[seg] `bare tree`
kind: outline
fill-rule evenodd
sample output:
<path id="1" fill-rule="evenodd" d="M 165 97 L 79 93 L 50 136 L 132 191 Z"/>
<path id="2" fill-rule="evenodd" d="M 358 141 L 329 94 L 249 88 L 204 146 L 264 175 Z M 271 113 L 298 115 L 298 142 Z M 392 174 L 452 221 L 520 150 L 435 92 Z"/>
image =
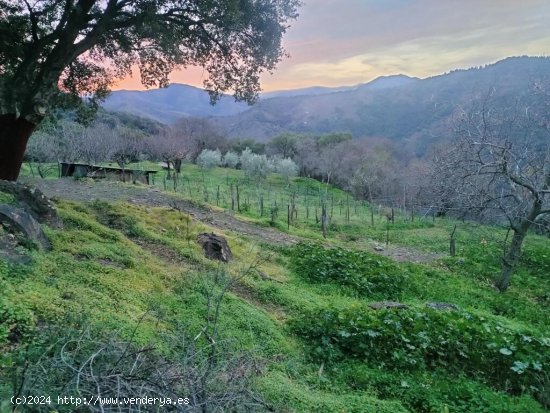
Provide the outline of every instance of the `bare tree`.
<path id="1" fill-rule="evenodd" d="M 202 118 L 192 117 L 187 117 L 179 120 L 172 128 L 176 135 L 187 142 L 188 154 L 188 158 L 191 162 L 195 162 L 199 154 L 205 149 L 223 151 L 227 149 L 228 144 L 225 138 L 213 124 L 210 120 Z"/>
<path id="2" fill-rule="evenodd" d="M 125 183 L 126 180 L 126 175 L 125 171 L 127 164 L 138 160 L 140 156 L 144 151 L 145 141 L 145 137 L 137 131 L 122 127 L 120 127 L 115 130 L 114 140 L 112 144 L 112 159 L 117 162 L 117 163 L 122 170 L 122 178 Z"/>
<path id="3" fill-rule="evenodd" d="M 188 158 L 191 148 L 188 141 L 180 137 L 176 130 L 172 129 L 168 129 L 163 131 L 157 136 L 154 137 L 150 149 L 152 158 L 165 162 L 168 172 L 168 179 L 170 179 L 170 175 L 171 167 L 173 166 L 176 173 L 180 173 L 183 161 Z"/>
<path id="4" fill-rule="evenodd" d="M 435 174 L 437 181 L 441 182 L 440 189 L 441 199 L 460 210 L 465 210 L 496 222 L 505 223 L 513 233 L 510 245 L 506 249 L 502 261 L 502 272 L 494 285 L 503 293 L 509 286 L 512 275 L 519 262 L 522 246 L 526 236 L 537 220 L 550 213 L 550 141 L 549 124 L 546 117 L 547 107 L 542 98 L 536 107 L 527 107 L 517 103 L 511 108 L 499 108 L 497 104 L 490 101 L 490 96 L 470 111 L 459 111 L 454 143 L 435 158 Z"/>
<path id="5" fill-rule="evenodd" d="M 83 128 L 77 137 L 76 142 L 78 145 L 78 158 L 90 165 L 102 163 L 110 160 L 113 154 L 114 144 L 116 138 L 116 134 L 112 128 L 102 123 L 97 123 L 91 127 Z"/>

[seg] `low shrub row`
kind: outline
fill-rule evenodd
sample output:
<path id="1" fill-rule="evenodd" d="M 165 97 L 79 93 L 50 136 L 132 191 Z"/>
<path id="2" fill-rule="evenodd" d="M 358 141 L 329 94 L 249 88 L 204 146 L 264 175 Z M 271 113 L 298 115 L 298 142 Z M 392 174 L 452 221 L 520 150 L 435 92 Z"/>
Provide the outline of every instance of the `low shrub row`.
<path id="1" fill-rule="evenodd" d="M 432 371 L 438 369 L 458 374 L 463 374 L 490 385 L 495 388 L 516 394 L 526 391 L 537 394 L 542 394 L 549 390 L 548 376 L 550 361 L 550 338 L 537 337 L 530 333 L 514 330 L 494 320 L 460 311 L 442 311 L 431 309 L 373 310 L 365 305 L 355 305 L 344 309 L 321 309 L 296 319 L 292 322 L 293 330 L 311 344 L 313 357 L 325 360 L 359 359 L 374 367 L 387 370 L 414 371 Z"/>
<path id="2" fill-rule="evenodd" d="M 333 282 L 350 287 L 362 294 L 371 296 L 375 294 L 387 299 L 397 299 L 405 287 L 408 277 L 402 269 L 389 260 L 371 253 L 360 251 L 353 251 L 338 247 L 332 248 L 325 248 L 321 245 L 308 243 L 301 243 L 292 249 L 290 264 L 295 273 L 313 282 Z"/>

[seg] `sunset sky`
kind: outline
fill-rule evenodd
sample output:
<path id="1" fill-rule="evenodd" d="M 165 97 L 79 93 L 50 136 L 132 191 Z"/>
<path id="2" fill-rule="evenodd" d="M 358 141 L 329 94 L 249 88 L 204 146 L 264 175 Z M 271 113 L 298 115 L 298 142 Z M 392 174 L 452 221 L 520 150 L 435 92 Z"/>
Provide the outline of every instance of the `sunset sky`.
<path id="1" fill-rule="evenodd" d="M 306 0 L 299 17 L 285 36 L 284 46 L 291 56 L 282 62 L 275 73 L 262 77 L 262 88 L 267 91 L 314 86 L 337 86 L 363 83 L 380 76 L 400 73 L 420 77 L 438 74 L 457 68 L 465 68 L 494 62 L 508 56 L 529 55 L 550 55 L 550 1 L 546 0 Z M 201 87 L 205 75 L 201 69 L 194 68 L 172 74 L 172 82 L 185 83 Z M 137 77 L 120 82 L 116 89 L 142 89 Z"/>

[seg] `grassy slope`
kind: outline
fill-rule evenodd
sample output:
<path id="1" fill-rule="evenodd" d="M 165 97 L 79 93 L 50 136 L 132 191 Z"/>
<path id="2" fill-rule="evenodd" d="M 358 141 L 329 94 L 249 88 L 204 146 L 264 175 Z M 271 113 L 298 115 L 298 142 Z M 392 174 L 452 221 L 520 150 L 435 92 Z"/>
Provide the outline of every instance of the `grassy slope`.
<path id="1" fill-rule="evenodd" d="M 29 267 L 14 267 L 0 261 L 0 278 L 3 302 L 31 311 L 35 320 L 48 323 L 62 322 L 68 314 L 79 313 L 98 328 L 118 330 L 123 337 L 130 334 L 144 313 L 137 339 L 162 349 L 161 331 L 183 322 L 192 335 L 200 330 L 204 319 L 205 305 L 201 279 L 217 266 L 205 259 L 194 240 L 197 232 L 213 230 L 173 210 L 103 202 L 86 205 L 62 201 L 57 205 L 65 223 L 64 230 L 46 230 L 55 247 L 51 253 L 32 252 L 33 264 Z M 220 332 L 236 347 L 253 351 L 270 361 L 268 371 L 258 380 L 257 387 L 277 411 L 377 412 L 438 411 L 447 403 L 452 411 L 535 412 L 544 410 L 528 396 L 519 398 L 497 393 L 480 383 L 465 378 L 447 377 L 444 372 L 417 374 L 397 374 L 379 371 L 357 363 L 332 365 L 320 370 L 320 365 L 304 355 L 306 346 L 287 327 L 288 320 L 326 303 L 341 306 L 373 300 L 358 298 L 353 292 L 332 284 L 311 284 L 289 270 L 285 250 L 251 243 L 239 234 L 225 232 L 236 259 L 228 267 L 233 275 L 249 266 L 260 250 L 272 252 L 260 270 L 283 283 L 279 283 L 248 275 L 227 298 L 222 307 Z M 491 286 L 491 280 L 498 271 L 498 261 L 505 230 L 458 222 L 457 244 L 459 257 L 442 259 L 430 264 L 395 264 L 411 275 L 412 283 L 400 300 L 418 306 L 428 301 L 452 302 L 470 311 L 500 318 L 504 323 L 548 335 L 549 303 L 550 242 L 542 237 L 530 236 L 526 241 L 523 260 L 509 292 L 498 295 Z M 203 174 L 195 166 L 186 166 L 178 191 L 196 200 L 205 200 L 203 178 L 212 204 L 225 209 L 229 208 L 228 182 L 240 183 L 241 204 L 250 204 L 241 217 L 267 227 L 270 206 L 276 200 L 285 212 L 278 214 L 276 227 L 286 231 L 286 205 L 291 192 L 297 192 L 298 219 L 288 232 L 310 239 L 321 239 L 315 220 L 315 194 L 324 189 L 317 182 L 298 178 L 289 186 L 279 177 L 273 175 L 259 188 L 245 179 L 239 171 L 216 169 Z M 370 212 L 366 205 L 351 205 L 350 222 L 345 221 L 346 194 L 330 187 L 335 199 L 333 226 L 325 243 L 360 249 L 369 248 L 372 239 L 382 241 L 385 237 L 385 222 L 375 216 L 375 226 L 370 225 Z M 446 253 L 449 233 L 455 221 L 418 219 L 412 223 L 399 216 L 390 233 L 390 239 L 419 250 Z M 260 192 L 264 195 L 265 216 L 261 217 L 256 206 Z M 310 206 L 309 220 L 305 219 L 306 204 Z M 157 179 L 156 185 L 163 186 L 163 179 Z M 221 198 L 216 202 L 218 184 Z M 340 216 L 340 200 L 344 210 Z"/>

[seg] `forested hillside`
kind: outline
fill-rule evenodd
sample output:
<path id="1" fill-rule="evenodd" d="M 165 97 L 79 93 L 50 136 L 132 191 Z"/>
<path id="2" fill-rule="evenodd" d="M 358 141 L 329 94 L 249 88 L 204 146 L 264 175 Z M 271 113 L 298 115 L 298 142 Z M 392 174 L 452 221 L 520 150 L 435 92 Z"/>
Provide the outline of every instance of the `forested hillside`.
<path id="1" fill-rule="evenodd" d="M 217 120 L 230 137 L 252 137 L 264 140 L 286 131 L 298 133 L 312 133 L 349 132 L 356 138 L 369 137 L 383 137 L 405 143 L 418 154 L 423 154 L 430 145 L 448 136 L 448 123 L 458 107 L 468 108 L 474 101 L 490 95 L 504 106 L 509 106 L 517 99 L 529 94 L 536 82 L 547 82 L 550 71 L 550 58 L 519 57 L 507 59 L 486 67 L 454 71 L 450 73 L 404 84 L 396 87 L 380 89 L 364 88 L 328 94 L 312 96 L 282 97 L 261 101 L 249 110 L 238 115 Z"/>

